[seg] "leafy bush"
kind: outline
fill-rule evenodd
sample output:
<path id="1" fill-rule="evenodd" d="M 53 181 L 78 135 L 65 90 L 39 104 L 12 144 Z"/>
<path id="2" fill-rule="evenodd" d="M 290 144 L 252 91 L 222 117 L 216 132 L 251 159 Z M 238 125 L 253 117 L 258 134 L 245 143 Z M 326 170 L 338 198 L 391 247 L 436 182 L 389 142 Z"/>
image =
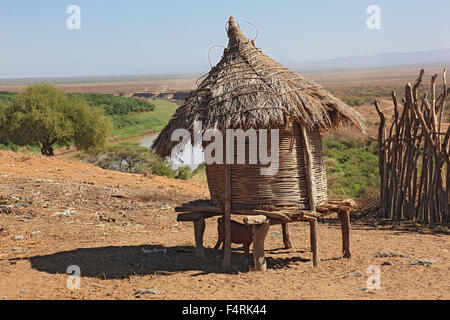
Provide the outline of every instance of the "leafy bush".
<path id="1" fill-rule="evenodd" d="M 171 168 L 171 165 L 169 161 L 160 159 L 158 160 L 153 162 L 151 168 L 151 172 L 156 175 L 169 177 L 170 178 L 175 178 L 176 175 L 176 171 Z"/>
<path id="2" fill-rule="evenodd" d="M 6 141 L 1 141 L 0 139 L 0 150 L 11 150 L 17 152 L 19 150 L 19 146 Z"/>
<path id="3" fill-rule="evenodd" d="M 192 172 L 189 166 L 182 166 L 178 168 L 176 176 L 176 179 L 187 180 L 193 179 L 192 178 Z"/>

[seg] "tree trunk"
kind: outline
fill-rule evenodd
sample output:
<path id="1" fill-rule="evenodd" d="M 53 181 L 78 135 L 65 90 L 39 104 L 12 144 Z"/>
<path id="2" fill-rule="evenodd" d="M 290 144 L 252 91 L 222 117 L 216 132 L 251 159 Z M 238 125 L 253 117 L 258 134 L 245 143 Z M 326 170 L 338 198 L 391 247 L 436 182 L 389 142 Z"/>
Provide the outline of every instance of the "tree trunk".
<path id="1" fill-rule="evenodd" d="M 56 140 L 54 140 L 51 142 L 46 141 L 42 142 L 41 153 L 44 156 L 54 156 L 54 152 L 53 147 L 52 147 Z"/>

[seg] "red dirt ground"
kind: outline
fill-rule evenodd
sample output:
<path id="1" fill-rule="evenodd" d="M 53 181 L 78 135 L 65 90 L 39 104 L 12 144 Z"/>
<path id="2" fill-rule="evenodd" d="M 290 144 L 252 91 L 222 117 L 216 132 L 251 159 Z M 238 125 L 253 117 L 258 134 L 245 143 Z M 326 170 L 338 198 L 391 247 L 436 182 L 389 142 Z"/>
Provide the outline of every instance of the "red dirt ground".
<path id="1" fill-rule="evenodd" d="M 244 272 L 244 258 L 242 246 L 233 245 L 233 272 L 225 272 L 213 257 L 212 249 L 217 238 L 216 219 L 208 219 L 205 234 L 207 263 L 195 258 L 192 223 L 177 223 L 174 207 L 186 201 L 208 197 L 207 186 L 155 176 L 144 176 L 108 171 L 83 163 L 10 152 L 0 152 L 0 240 L 0 299 L 336 299 L 450 299 L 450 287 L 449 232 L 442 228 L 429 229 L 418 227 L 394 226 L 369 219 L 358 219 L 357 212 L 352 218 L 351 246 L 353 255 L 351 259 L 341 259 L 341 235 L 337 220 L 329 219 L 319 223 L 319 246 L 321 261 L 319 267 L 313 269 L 309 247 L 309 229 L 305 223 L 291 224 L 291 235 L 294 248 L 290 250 L 283 249 L 279 225 L 271 227 L 266 242 L 267 272 Z M 81 288 L 74 291 L 67 288 L 67 267 L 75 264 L 81 269 Z M 367 268 L 373 264 L 381 268 L 381 289 L 367 290 Z M 428 267 L 411 265 L 411 260 L 433 258 L 437 262 Z M 377 251 L 401 253 L 410 257 L 376 258 Z M 164 247 L 167 253 L 144 253 L 142 249 L 151 249 L 152 245 Z M 136 294 L 138 289 L 155 289 L 158 293 Z M 72 209 L 76 214 L 62 217 L 56 213 Z M 381 265 L 389 259 L 394 265 Z"/>

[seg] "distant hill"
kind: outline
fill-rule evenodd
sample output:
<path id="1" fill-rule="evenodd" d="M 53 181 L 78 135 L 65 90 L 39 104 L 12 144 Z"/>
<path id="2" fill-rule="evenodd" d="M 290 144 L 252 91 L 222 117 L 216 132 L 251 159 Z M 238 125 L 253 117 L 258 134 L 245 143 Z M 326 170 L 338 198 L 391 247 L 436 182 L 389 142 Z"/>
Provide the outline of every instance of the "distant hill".
<path id="1" fill-rule="evenodd" d="M 155 74 L 142 72 L 135 74 L 123 75 L 111 73 L 110 75 L 97 75 L 53 77 L 30 77 L 14 78 L 0 77 L 0 91 L 15 91 L 13 87 L 33 84 L 43 82 L 52 84 L 67 85 L 80 84 L 84 91 L 89 88 L 88 92 L 116 93 L 113 89 L 105 91 L 104 85 L 101 89 L 95 84 L 100 83 L 104 84 L 121 83 L 120 88 L 125 83 L 134 83 L 130 88 L 123 89 L 123 92 L 134 91 L 139 85 L 139 90 L 149 91 L 148 83 L 160 83 L 157 91 L 162 92 L 169 90 L 190 90 L 197 86 L 195 80 L 200 79 L 210 68 L 203 64 L 180 65 L 177 73 L 169 73 L 167 69 L 161 69 L 159 74 Z M 450 67 L 450 49 L 433 50 L 410 52 L 384 53 L 372 55 L 342 57 L 338 58 L 319 60 L 296 60 L 289 58 L 270 56 L 289 68 L 302 73 L 320 71 L 332 71 L 384 69 L 391 68 L 410 68 L 419 69 L 423 67 Z M 70 87 L 70 91 L 80 91 L 79 87 Z M 180 81 L 184 81 L 183 85 L 175 85 Z"/>
<path id="2" fill-rule="evenodd" d="M 305 71 L 324 70 L 358 69 L 378 68 L 397 67 L 420 67 L 432 65 L 445 65 L 450 66 L 450 49 L 441 49 L 439 50 L 434 50 L 411 52 L 387 53 L 372 55 L 345 57 L 324 60 L 310 61 L 293 61 L 286 60 L 281 62 L 285 64 L 292 69 Z"/>

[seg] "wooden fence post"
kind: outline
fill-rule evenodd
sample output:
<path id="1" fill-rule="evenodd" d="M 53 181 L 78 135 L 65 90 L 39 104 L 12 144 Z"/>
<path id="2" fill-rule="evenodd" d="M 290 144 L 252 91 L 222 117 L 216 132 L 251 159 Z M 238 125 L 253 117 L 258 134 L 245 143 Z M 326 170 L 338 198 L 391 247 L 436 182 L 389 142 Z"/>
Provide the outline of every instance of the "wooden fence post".
<path id="1" fill-rule="evenodd" d="M 386 119 L 377 102 L 375 102 L 375 107 L 380 117 L 379 135 L 378 139 L 379 147 L 379 160 L 381 204 L 381 217 L 395 219 L 415 220 L 427 223 L 448 223 L 450 211 L 449 206 L 450 190 L 449 171 L 450 166 L 449 153 L 449 141 L 450 129 L 445 132 L 441 132 L 443 108 L 450 91 L 447 87 L 445 69 L 443 76 L 443 91 L 440 95 L 436 93 L 437 74 L 431 77 L 431 96 L 429 102 L 427 93 L 420 99 L 417 94 L 423 79 L 424 73 L 423 68 L 413 86 L 408 83 L 405 87 L 405 96 L 403 100 L 403 110 L 400 118 L 398 110 L 397 101 L 394 91 L 392 95 L 394 106 L 394 119 L 389 130 L 389 137 L 385 136 L 385 129 Z"/>

